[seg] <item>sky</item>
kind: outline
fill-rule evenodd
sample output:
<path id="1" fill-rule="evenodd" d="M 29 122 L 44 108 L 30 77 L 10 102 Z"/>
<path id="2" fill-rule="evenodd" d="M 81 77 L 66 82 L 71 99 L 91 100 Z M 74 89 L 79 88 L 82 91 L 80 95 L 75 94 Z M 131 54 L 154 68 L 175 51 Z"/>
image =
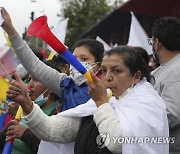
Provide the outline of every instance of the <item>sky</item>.
<path id="1" fill-rule="evenodd" d="M 6 9 L 9 13 L 13 24 L 16 29 L 21 36 L 22 36 L 22 32 L 23 34 L 25 30 L 25 27 L 28 27 L 31 23 L 30 15 L 33 10 L 35 13 L 35 18 L 45 14 L 46 15 L 48 19 L 48 23 L 49 27 L 56 26 L 60 19 L 61 21 L 62 17 L 58 17 L 57 14 L 58 13 L 60 12 L 61 6 L 58 0 L 0 0 L 0 5 L 1 7 L 5 7 Z M 2 28 L 0 26 L 0 47 L 4 46 L 6 42 L 3 32 L 4 32 Z M 32 2 L 32 1 L 36 1 L 37 2 Z"/>
<path id="2" fill-rule="evenodd" d="M 57 16 L 57 13 L 59 13 L 61 8 L 61 5 L 58 0 L 0 0 L 0 7 L 5 7 L 6 9 L 9 13 L 13 24 L 16 29 L 21 36 L 24 32 L 25 31 L 25 27 L 28 27 L 31 23 L 30 15 L 33 10 L 35 13 L 35 18 L 45 14 L 46 15 L 48 19 L 48 23 L 49 27 L 55 27 L 62 18 Z M 4 32 L 2 28 L 0 26 L 0 47 L 4 46 L 6 43 L 6 41 L 4 37 Z M 109 2 L 113 3 L 115 1 L 113 0 L 109 0 Z M 124 2 L 128 0 L 123 0 Z M 36 2 L 31 2 L 34 1 Z"/>

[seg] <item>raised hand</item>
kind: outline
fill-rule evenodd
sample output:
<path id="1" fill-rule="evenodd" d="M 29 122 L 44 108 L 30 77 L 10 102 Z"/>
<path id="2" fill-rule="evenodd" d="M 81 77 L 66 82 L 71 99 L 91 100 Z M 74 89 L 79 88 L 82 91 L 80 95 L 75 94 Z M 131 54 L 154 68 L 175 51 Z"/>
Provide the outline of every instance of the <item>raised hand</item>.
<path id="1" fill-rule="evenodd" d="M 87 80 L 86 82 L 88 86 L 88 90 L 89 94 L 91 97 L 95 102 L 97 106 L 97 107 L 103 104 L 108 102 L 108 100 L 106 88 L 101 80 L 97 78 L 93 71 L 91 70 L 90 69 L 90 73 L 92 77 L 93 81 L 94 82 L 91 82 Z"/>
<path id="2" fill-rule="evenodd" d="M 10 102 L 9 104 L 8 102 L 8 113 L 11 114 L 15 115 L 18 109 L 19 106 L 20 105 L 14 102 Z"/>
<path id="3" fill-rule="evenodd" d="M 16 72 L 15 75 L 16 80 L 12 80 L 10 84 L 6 93 L 7 93 L 7 97 L 9 98 L 20 105 L 21 105 L 22 108 L 25 114 L 29 114 L 31 112 L 33 104 L 29 96 L 26 88 L 24 83 L 21 79 L 19 75 Z"/>
<path id="4" fill-rule="evenodd" d="M 27 128 L 19 124 L 17 121 L 13 120 L 8 124 L 10 125 L 7 131 L 6 136 L 7 136 L 6 139 L 7 143 L 9 140 L 10 142 L 12 138 L 14 138 L 21 139 L 22 135 L 23 135 Z"/>
<path id="5" fill-rule="evenodd" d="M 11 21 L 11 19 L 8 13 L 5 8 L 1 7 L 0 6 L 1 10 L 2 17 L 4 20 L 4 21 L 2 25 L 2 28 L 5 30 L 3 31 L 7 31 L 6 32 L 10 38 L 11 37 L 12 37 L 17 34 L 17 32 L 14 27 Z"/>

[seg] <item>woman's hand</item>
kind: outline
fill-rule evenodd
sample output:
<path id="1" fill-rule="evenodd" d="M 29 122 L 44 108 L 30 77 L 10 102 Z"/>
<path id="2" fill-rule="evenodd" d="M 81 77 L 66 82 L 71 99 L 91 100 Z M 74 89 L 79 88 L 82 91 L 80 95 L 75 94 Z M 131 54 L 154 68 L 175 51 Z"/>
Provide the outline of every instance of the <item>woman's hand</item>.
<path id="1" fill-rule="evenodd" d="M 9 104 L 8 102 L 8 113 L 11 114 L 16 115 L 19 105 L 20 104 L 18 104 L 14 102 L 10 102 Z"/>
<path id="2" fill-rule="evenodd" d="M 97 106 L 97 107 L 103 104 L 108 102 L 107 94 L 106 89 L 106 88 L 101 80 L 97 78 L 92 70 L 89 70 L 92 78 L 93 80 L 93 82 L 90 81 L 86 81 L 86 82 L 88 86 L 89 95 L 91 96 L 91 97 L 95 102 Z"/>
<path id="3" fill-rule="evenodd" d="M 13 120 L 9 123 L 10 125 L 7 131 L 6 136 L 6 142 L 7 142 L 15 138 L 20 139 L 21 139 L 22 135 L 23 135 L 27 128 L 19 124 L 16 120 Z"/>
<path id="4" fill-rule="evenodd" d="M 0 6 L 1 10 L 2 17 L 4 20 L 4 21 L 2 25 L 2 27 L 6 33 L 7 33 L 9 37 L 12 37 L 16 35 L 17 33 L 17 32 L 14 27 L 11 21 L 11 19 L 8 13 L 5 8 L 1 7 Z"/>
<path id="5" fill-rule="evenodd" d="M 8 98 L 9 98 L 20 105 L 21 105 L 22 108 L 24 113 L 25 114 L 27 115 L 31 113 L 33 104 L 29 96 L 26 88 L 25 85 L 18 74 L 16 72 L 15 75 L 16 80 L 12 80 L 10 84 L 6 93 Z"/>

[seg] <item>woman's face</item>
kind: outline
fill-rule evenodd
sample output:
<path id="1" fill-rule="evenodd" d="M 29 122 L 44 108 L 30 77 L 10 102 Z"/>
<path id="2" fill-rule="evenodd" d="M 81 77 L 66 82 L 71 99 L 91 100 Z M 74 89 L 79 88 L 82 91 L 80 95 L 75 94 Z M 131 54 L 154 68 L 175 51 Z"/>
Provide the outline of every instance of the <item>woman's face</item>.
<path id="1" fill-rule="evenodd" d="M 29 90 L 30 90 L 30 91 L 29 95 L 32 101 L 33 101 L 41 94 L 47 89 L 44 85 L 31 76 L 30 75 L 30 80 L 27 85 Z"/>
<path id="2" fill-rule="evenodd" d="M 125 67 L 124 61 L 121 55 L 115 54 L 110 56 L 106 56 L 103 58 L 102 65 L 102 79 L 106 87 L 106 88 L 110 88 L 112 90 L 113 94 L 116 98 L 119 98 L 123 93 L 124 92 L 130 87 L 134 84 L 134 78 L 131 74 L 129 69 L 126 65 Z"/>
<path id="3" fill-rule="evenodd" d="M 81 47 L 76 47 L 73 52 L 73 54 L 80 62 L 84 62 L 95 63 L 96 61 L 94 56 L 93 56 L 89 50 L 90 49 L 88 49 L 84 46 L 79 46 Z"/>

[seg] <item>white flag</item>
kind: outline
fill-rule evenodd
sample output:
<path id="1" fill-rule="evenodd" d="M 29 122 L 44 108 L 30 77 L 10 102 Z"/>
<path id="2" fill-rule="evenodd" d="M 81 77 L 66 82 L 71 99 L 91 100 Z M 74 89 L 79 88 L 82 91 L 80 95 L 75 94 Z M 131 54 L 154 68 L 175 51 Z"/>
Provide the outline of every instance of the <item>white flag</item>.
<path id="1" fill-rule="evenodd" d="M 104 46 L 105 51 L 107 51 L 111 49 L 111 47 L 102 39 L 98 36 L 96 38 L 97 41 L 101 42 Z"/>
<path id="2" fill-rule="evenodd" d="M 148 43 L 147 38 L 148 40 L 148 37 L 146 33 L 135 16 L 133 12 L 131 12 L 131 15 L 132 17 L 130 30 L 128 44 L 130 46 L 136 46 L 141 47 L 145 49 L 147 51 L 148 55 L 151 55 L 152 53 L 152 48 Z"/>
<path id="3" fill-rule="evenodd" d="M 58 39 L 59 40 L 64 44 L 66 35 L 68 20 L 68 18 L 61 20 L 52 30 L 52 32 Z M 53 52 L 55 55 L 56 51 L 53 50 L 55 49 L 53 49 L 49 46 L 48 45 L 49 50 Z"/>

